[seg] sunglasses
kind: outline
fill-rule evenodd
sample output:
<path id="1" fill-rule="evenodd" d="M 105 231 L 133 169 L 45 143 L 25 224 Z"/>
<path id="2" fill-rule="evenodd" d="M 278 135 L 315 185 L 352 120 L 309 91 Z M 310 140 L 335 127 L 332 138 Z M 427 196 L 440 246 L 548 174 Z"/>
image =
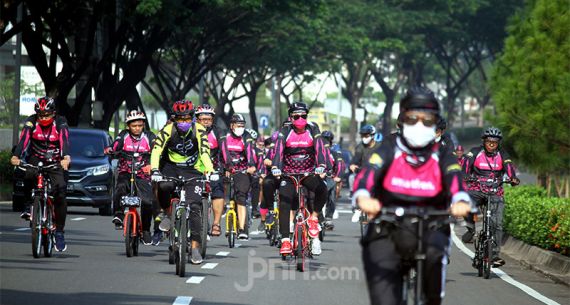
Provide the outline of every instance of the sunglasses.
<path id="1" fill-rule="evenodd" d="M 436 116 L 428 115 L 423 116 L 413 115 L 408 115 L 404 116 L 403 121 L 404 123 L 410 125 L 414 125 L 420 121 L 422 121 L 423 125 L 427 127 L 431 127 L 435 125 L 437 123 L 437 119 Z"/>
<path id="2" fill-rule="evenodd" d="M 490 139 L 486 139 L 485 138 L 484 143 L 489 144 L 498 144 L 499 142 L 499 140 Z"/>
<path id="3" fill-rule="evenodd" d="M 52 117 L 55 115 L 52 113 L 41 113 L 43 114 L 38 114 L 38 118 L 41 119 L 47 119 Z"/>
<path id="4" fill-rule="evenodd" d="M 307 114 L 301 114 L 303 115 L 297 114 L 293 114 L 295 115 L 292 115 L 293 120 L 297 120 L 301 118 L 306 119 L 307 119 Z"/>
<path id="5" fill-rule="evenodd" d="M 179 117 L 174 120 L 178 123 L 187 123 L 192 122 L 192 117 Z"/>

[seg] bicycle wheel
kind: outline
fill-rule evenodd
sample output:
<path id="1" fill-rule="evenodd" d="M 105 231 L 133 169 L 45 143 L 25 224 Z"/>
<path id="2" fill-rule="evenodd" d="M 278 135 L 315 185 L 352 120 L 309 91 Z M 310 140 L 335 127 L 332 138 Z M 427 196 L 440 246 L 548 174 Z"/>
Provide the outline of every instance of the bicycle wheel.
<path id="1" fill-rule="evenodd" d="M 234 248 L 235 245 L 236 233 L 234 229 L 235 216 L 231 213 L 228 213 L 230 214 L 225 216 L 228 217 L 227 221 L 228 229 L 228 236 L 227 234 L 228 239 L 228 243 L 230 248 Z"/>
<path id="2" fill-rule="evenodd" d="M 124 221 L 125 234 L 124 238 L 125 242 L 126 256 L 128 257 L 132 257 L 134 253 L 133 245 L 132 226 L 133 221 L 131 215 L 127 214 L 125 222 Z"/>
<path id="3" fill-rule="evenodd" d="M 44 256 L 47 257 L 51 257 L 53 253 L 54 232 L 53 232 L 52 228 L 53 224 L 53 209 L 48 205 L 47 213 L 46 226 L 46 232 L 43 237 L 43 244 Z"/>
<path id="4" fill-rule="evenodd" d="M 33 258 L 39 258 L 41 253 L 42 243 L 42 236 L 41 231 L 42 227 L 41 220 L 43 212 L 42 209 L 41 198 L 42 197 L 38 196 L 34 198 L 32 209 L 31 230 Z"/>
<path id="5" fill-rule="evenodd" d="M 481 237 L 476 237 L 474 240 L 474 244 L 475 254 L 473 260 L 473 267 L 477 268 L 477 273 L 478 277 L 482 277 L 483 273 L 482 252 L 481 247 L 482 241 Z"/>
<path id="6" fill-rule="evenodd" d="M 301 225 L 297 225 L 295 237 L 297 246 L 296 248 L 296 252 L 297 270 L 303 272 L 305 271 L 305 248 L 306 238 L 303 237 L 304 231 Z"/>
<path id="7" fill-rule="evenodd" d="M 207 250 L 208 228 L 209 230 L 209 214 L 210 204 L 209 200 L 203 198 L 202 203 L 202 221 L 200 239 L 201 239 L 200 244 L 200 249 L 201 255 L 204 259 L 205 258 Z"/>
<path id="8" fill-rule="evenodd" d="M 132 244 L 133 252 L 133 256 L 138 256 L 138 252 L 140 243 L 142 238 L 142 231 L 140 228 L 140 219 L 141 218 L 137 219 L 137 223 L 134 227 L 136 228 L 134 229 L 136 233 L 132 238 Z M 134 221 L 134 217 L 135 216 L 131 217 Z"/>
<path id="9" fill-rule="evenodd" d="M 188 223 L 184 216 L 176 221 L 179 223 L 178 238 L 177 237 L 178 245 L 177 260 L 176 260 L 178 272 L 176 273 L 181 277 L 185 277 L 185 267 L 187 259 L 188 241 Z"/>
<path id="10" fill-rule="evenodd" d="M 492 239 L 487 239 L 484 244 L 484 249 L 483 247 L 484 255 L 484 261 L 483 276 L 486 280 L 490 278 L 492 264 L 492 248 L 493 244 Z"/>
<path id="11" fill-rule="evenodd" d="M 169 264 L 173 265 L 174 263 L 175 265 L 176 250 L 175 239 L 175 235 L 176 235 L 174 227 L 175 211 L 177 204 L 178 200 L 173 200 L 172 202 L 171 200 L 170 212 L 170 216 L 171 222 L 169 231 L 167 232 L 169 241 Z"/>

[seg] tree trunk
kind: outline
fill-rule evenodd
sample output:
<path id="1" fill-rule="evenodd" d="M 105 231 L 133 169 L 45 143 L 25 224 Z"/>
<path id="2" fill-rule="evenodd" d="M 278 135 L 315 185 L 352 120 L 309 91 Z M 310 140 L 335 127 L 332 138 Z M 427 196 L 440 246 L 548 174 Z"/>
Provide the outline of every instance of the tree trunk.
<path id="1" fill-rule="evenodd" d="M 251 124 L 251 128 L 256 131 L 258 131 L 258 122 L 255 108 L 257 92 L 259 87 L 258 87 L 254 90 L 252 86 L 252 90 L 248 93 L 249 105 L 250 118 Z"/>

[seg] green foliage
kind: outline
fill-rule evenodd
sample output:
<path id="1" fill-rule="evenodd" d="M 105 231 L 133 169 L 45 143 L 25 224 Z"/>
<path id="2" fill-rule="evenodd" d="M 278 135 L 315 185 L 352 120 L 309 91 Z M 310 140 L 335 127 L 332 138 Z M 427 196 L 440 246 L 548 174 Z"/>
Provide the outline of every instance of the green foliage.
<path id="1" fill-rule="evenodd" d="M 547 198 L 545 189 L 534 186 L 522 186 L 514 188 L 505 188 L 505 206 L 503 226 L 506 231 L 513 236 L 532 245 L 538 246 L 545 249 L 558 252 L 566 256 L 570 256 L 570 199 L 566 198 Z"/>
<path id="2" fill-rule="evenodd" d="M 508 142 L 514 149 L 516 157 L 536 172 L 568 175 L 570 170 L 570 100 L 567 95 L 570 90 L 570 7 L 566 0 L 537 0 L 523 13 L 516 16 L 508 30 L 510 34 L 506 41 L 504 53 L 495 66 L 492 85 L 498 116 L 494 121 L 502 128 Z"/>
<path id="3" fill-rule="evenodd" d="M 462 143 L 467 143 L 465 142 L 471 143 L 478 142 L 480 141 L 480 137 L 483 129 L 482 127 L 467 127 L 463 128 L 454 128 L 450 129 L 450 132 L 454 132 L 457 137 L 459 142 Z M 466 146 L 465 149 L 469 149 Z"/>
<path id="4" fill-rule="evenodd" d="M 11 151 L 9 150 L 4 150 L 0 151 L 0 184 L 11 184 L 13 180 L 13 176 L 14 168 L 15 167 L 10 164 L 11 155 Z"/>

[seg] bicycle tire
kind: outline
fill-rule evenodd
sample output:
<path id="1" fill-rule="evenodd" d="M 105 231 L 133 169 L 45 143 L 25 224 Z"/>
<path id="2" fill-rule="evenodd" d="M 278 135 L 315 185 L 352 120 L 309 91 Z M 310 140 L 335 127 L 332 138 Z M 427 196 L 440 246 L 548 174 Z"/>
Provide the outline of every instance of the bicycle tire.
<path id="1" fill-rule="evenodd" d="M 31 227 L 31 231 L 32 253 L 34 258 L 39 258 L 41 253 L 42 244 L 42 240 L 41 227 L 42 227 L 41 220 L 42 211 L 41 206 L 40 200 L 41 200 L 40 196 L 36 196 L 34 199 L 32 209 L 32 217 L 30 225 Z"/>
<path id="2" fill-rule="evenodd" d="M 134 253 L 132 237 L 132 218 L 128 213 L 124 223 L 125 233 L 124 239 L 125 243 L 126 255 L 128 257 L 132 257 Z"/>
<path id="3" fill-rule="evenodd" d="M 483 273 L 482 251 L 481 249 L 482 239 L 481 237 L 477 237 L 474 241 L 475 254 L 474 259 L 473 257 L 474 266 L 477 270 L 477 273 L 478 277 L 482 277 Z"/>
<path id="4" fill-rule="evenodd" d="M 229 230 L 228 233 L 228 242 L 229 248 L 234 248 L 235 244 L 236 233 L 234 229 L 234 219 L 233 214 L 229 213 L 231 214 L 225 216 L 228 217 L 227 222 Z"/>
<path id="5" fill-rule="evenodd" d="M 484 251 L 486 258 L 484 261 L 483 275 L 484 279 L 489 279 L 491 274 L 492 262 L 492 248 L 493 242 L 492 244 L 492 239 L 487 239 L 485 243 Z"/>
<path id="6" fill-rule="evenodd" d="M 167 234 L 168 234 L 169 244 L 169 264 L 171 265 L 175 264 L 176 258 L 175 234 L 174 226 L 175 212 L 178 200 L 176 199 L 171 201 L 170 212 L 170 217 L 171 221 L 170 228 Z"/>
<path id="7" fill-rule="evenodd" d="M 296 251 L 297 269 L 298 271 L 303 272 L 305 271 L 305 243 L 306 239 L 303 238 L 303 233 L 304 235 L 303 228 L 299 225 L 298 225 L 295 232 L 296 232 L 295 236 L 297 245 Z"/>
<path id="8" fill-rule="evenodd" d="M 187 260 L 188 240 L 188 221 L 186 220 L 185 215 L 182 215 L 180 219 L 178 219 L 179 225 L 179 231 L 178 240 L 179 244 L 178 249 L 178 255 L 179 259 L 177 261 L 178 270 L 178 274 L 181 278 L 185 276 L 185 269 Z"/>
<path id="9" fill-rule="evenodd" d="M 140 219 L 138 219 L 137 224 L 135 227 L 135 232 L 136 232 L 135 236 L 132 237 L 132 244 L 133 252 L 133 256 L 138 256 L 139 251 L 139 247 L 142 237 L 142 230 L 138 229 L 140 228 Z"/>
<path id="10" fill-rule="evenodd" d="M 52 208 L 48 208 L 47 213 L 47 221 L 46 225 L 47 229 L 47 233 L 44 236 L 43 242 L 43 246 L 44 256 L 47 257 L 51 257 L 53 253 L 54 237 L 54 233 L 52 229 L 53 223 L 53 210 Z"/>
<path id="11" fill-rule="evenodd" d="M 201 255 L 204 259 L 206 257 L 207 247 L 208 230 L 209 226 L 209 214 L 210 204 L 209 200 L 203 198 L 202 203 L 202 221 L 200 238 L 201 240 L 200 245 L 200 249 Z"/>

